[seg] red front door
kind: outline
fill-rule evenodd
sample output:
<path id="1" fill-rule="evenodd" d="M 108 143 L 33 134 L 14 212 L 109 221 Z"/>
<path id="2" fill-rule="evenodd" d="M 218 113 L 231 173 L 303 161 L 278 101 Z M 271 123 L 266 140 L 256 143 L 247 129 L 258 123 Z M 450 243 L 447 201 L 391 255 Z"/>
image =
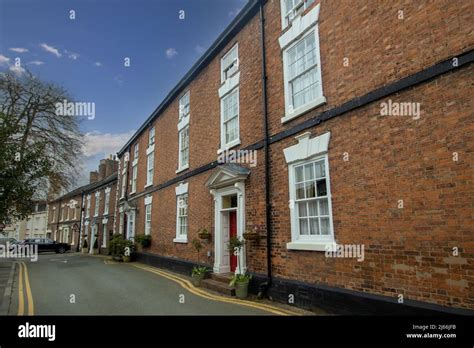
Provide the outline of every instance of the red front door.
<path id="1" fill-rule="evenodd" d="M 235 211 L 231 211 L 230 213 L 229 211 L 229 224 L 230 238 L 235 237 L 237 234 L 237 228 L 236 213 Z M 231 272 L 235 272 L 237 265 L 237 256 L 233 254 L 235 253 L 231 250 L 230 257 L 230 266 Z"/>

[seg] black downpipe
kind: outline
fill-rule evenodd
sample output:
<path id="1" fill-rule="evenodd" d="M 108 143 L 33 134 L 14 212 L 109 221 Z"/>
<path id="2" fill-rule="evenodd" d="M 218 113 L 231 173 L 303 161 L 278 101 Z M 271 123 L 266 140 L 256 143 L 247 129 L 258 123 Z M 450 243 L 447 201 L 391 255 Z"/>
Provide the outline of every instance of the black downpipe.
<path id="1" fill-rule="evenodd" d="M 259 6 L 260 20 L 260 33 L 262 60 L 262 107 L 263 115 L 264 137 L 264 145 L 265 161 L 264 165 L 265 175 L 265 203 L 266 225 L 266 238 L 267 260 L 267 281 L 259 285 L 258 298 L 262 298 L 265 294 L 268 298 L 268 291 L 272 284 L 272 274 L 271 251 L 271 218 L 270 211 L 271 207 L 270 202 L 270 181 L 269 150 L 268 117 L 267 108 L 266 67 L 265 38 L 264 33 L 264 23 L 265 25 L 263 6 L 263 1 L 261 1 Z"/>

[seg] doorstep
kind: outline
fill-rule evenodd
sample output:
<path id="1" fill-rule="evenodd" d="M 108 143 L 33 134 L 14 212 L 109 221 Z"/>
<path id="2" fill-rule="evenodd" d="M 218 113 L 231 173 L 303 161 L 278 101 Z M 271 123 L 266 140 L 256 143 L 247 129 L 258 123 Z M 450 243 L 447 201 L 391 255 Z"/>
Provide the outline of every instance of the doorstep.
<path id="1" fill-rule="evenodd" d="M 229 286 L 229 283 L 233 277 L 233 273 L 226 273 L 222 274 L 210 273 L 210 278 L 203 279 L 201 283 L 201 287 L 226 295 L 231 296 L 235 296 L 235 291 L 233 287 Z"/>

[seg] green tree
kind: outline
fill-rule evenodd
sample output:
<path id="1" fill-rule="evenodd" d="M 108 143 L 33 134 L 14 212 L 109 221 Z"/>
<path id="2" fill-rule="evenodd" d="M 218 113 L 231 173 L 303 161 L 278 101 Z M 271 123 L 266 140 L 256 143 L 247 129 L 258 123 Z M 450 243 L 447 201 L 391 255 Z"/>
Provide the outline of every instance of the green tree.
<path id="1" fill-rule="evenodd" d="M 82 148 L 81 135 L 79 129 L 79 122 L 77 117 L 64 116 L 56 114 L 56 104 L 70 99 L 66 91 L 62 88 L 50 83 L 43 82 L 28 72 L 18 76 L 11 72 L 0 73 L 0 222 L 7 222 L 23 218 L 29 214 L 32 200 L 50 198 L 74 183 L 74 169 Z"/>

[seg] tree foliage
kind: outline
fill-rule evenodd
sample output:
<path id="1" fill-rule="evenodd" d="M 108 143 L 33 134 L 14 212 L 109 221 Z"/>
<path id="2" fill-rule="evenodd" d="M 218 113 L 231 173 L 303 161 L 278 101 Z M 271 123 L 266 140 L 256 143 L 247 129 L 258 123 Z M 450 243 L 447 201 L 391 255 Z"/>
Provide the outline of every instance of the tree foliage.
<path id="1" fill-rule="evenodd" d="M 56 103 L 61 103 L 65 100 L 70 100 L 68 93 L 63 88 L 51 83 L 43 82 L 28 72 L 19 76 L 11 72 L 0 73 L 0 222 L 24 218 L 30 212 L 31 200 L 50 198 L 75 182 L 74 168 L 81 153 L 82 144 L 78 118 L 59 115 L 56 114 Z"/>

